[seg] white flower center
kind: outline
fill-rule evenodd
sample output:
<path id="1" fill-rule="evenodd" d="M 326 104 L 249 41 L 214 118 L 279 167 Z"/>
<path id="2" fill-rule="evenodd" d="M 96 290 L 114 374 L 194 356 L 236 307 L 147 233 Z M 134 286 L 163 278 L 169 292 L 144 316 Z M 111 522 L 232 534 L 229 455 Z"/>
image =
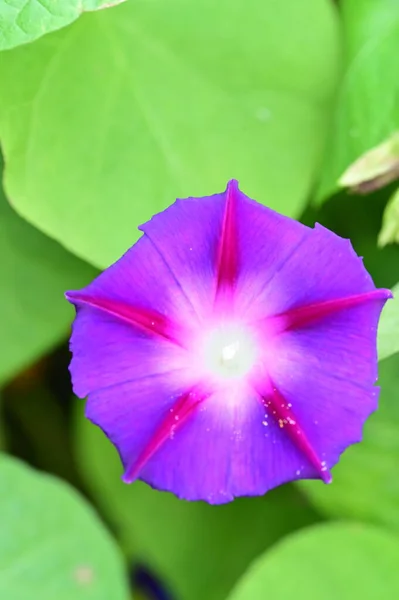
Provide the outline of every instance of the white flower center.
<path id="1" fill-rule="evenodd" d="M 244 375 L 251 369 L 255 362 L 257 353 L 255 344 L 250 332 L 246 330 L 243 326 L 231 325 L 223 325 L 208 332 L 204 337 L 201 351 L 203 363 L 206 371 L 219 378 L 227 378 L 240 377 Z"/>

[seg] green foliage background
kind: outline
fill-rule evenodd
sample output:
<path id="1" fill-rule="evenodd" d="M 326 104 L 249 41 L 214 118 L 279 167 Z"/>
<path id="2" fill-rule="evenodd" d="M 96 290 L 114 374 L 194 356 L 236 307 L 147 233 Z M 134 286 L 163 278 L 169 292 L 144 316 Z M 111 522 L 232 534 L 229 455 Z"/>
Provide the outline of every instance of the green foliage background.
<path id="1" fill-rule="evenodd" d="M 0 598 L 7 600 L 128 600 L 250 600 L 304 598 L 362 600 L 399 597 L 399 301 L 398 196 L 399 152 L 392 139 L 399 129 L 399 4 L 392 0 L 218 0 L 127 0 L 123 3 L 94 0 L 0 0 L 0 142 L 3 156 L 0 198 L 0 448 Z M 362 444 L 350 448 L 334 471 L 334 483 L 328 487 L 316 481 L 284 486 L 260 498 L 241 498 L 226 506 L 187 503 L 138 483 L 128 487 L 120 482 L 121 468 L 114 449 L 100 432 L 83 418 L 83 402 L 73 399 L 67 369 L 69 357 L 66 343 L 73 314 L 63 296 L 64 290 L 83 287 L 138 239 L 137 226 L 180 197 L 205 195 L 221 191 L 233 176 L 249 195 L 283 213 L 311 224 L 317 221 L 351 240 L 378 285 L 394 289 L 395 297 L 383 311 L 378 337 L 381 394 L 380 407 L 367 423 Z M 349 170 L 356 183 L 351 191 L 340 188 L 340 179 Z"/>

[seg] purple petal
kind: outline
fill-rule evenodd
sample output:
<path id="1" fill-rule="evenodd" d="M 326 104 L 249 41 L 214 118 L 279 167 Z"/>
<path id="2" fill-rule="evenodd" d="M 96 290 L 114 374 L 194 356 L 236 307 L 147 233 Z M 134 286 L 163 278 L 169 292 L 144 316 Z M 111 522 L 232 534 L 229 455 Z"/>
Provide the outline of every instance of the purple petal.
<path id="1" fill-rule="evenodd" d="M 82 308 L 93 309 L 105 313 L 119 321 L 125 322 L 130 325 L 133 329 L 144 332 L 152 336 L 159 336 L 180 346 L 185 347 L 187 340 L 187 332 L 176 323 L 172 321 L 167 317 L 153 310 L 141 307 L 133 306 L 123 302 L 89 294 L 83 290 L 79 292 L 66 292 L 66 298 L 77 307 Z"/>
<path id="2" fill-rule="evenodd" d="M 121 258 L 102 273 L 80 293 L 93 298 L 100 298 L 134 307 L 140 308 L 144 311 L 155 312 L 175 322 L 188 327 L 197 322 L 195 314 L 183 288 L 170 269 L 168 265 L 148 238 L 144 235 L 137 243 L 124 254 Z M 68 292 L 71 298 L 73 303 L 72 292 Z"/>
<path id="3" fill-rule="evenodd" d="M 349 240 L 343 239 L 316 223 L 315 228 L 307 233 L 279 269 L 274 272 L 273 276 L 254 299 L 247 313 L 255 320 L 260 315 L 267 316 L 279 314 L 291 309 L 373 291 L 375 287 L 370 276 L 364 267 L 362 259 L 356 255 Z"/>
<path id="4" fill-rule="evenodd" d="M 388 290 L 384 289 L 374 289 L 374 290 L 360 294 L 330 300 L 322 301 L 294 308 L 287 311 L 270 319 L 266 319 L 265 324 L 266 329 L 270 329 L 275 333 L 281 333 L 285 331 L 299 329 L 314 324 L 314 322 L 323 319 L 343 310 L 356 307 L 375 300 L 382 300 L 383 302 L 392 297 L 392 293 Z"/>
<path id="5" fill-rule="evenodd" d="M 386 299 L 377 297 L 365 304 L 345 309 L 310 326 L 285 333 L 274 339 L 273 345 L 275 358 L 269 365 L 268 373 L 285 400 L 290 403 L 294 420 L 300 424 L 316 454 L 328 469 L 335 464 L 346 447 L 361 440 L 363 424 L 369 415 L 377 408 L 378 390 L 374 385 L 377 378 L 376 332 L 379 316 Z"/>
<path id="6" fill-rule="evenodd" d="M 166 441 L 174 436 L 176 431 L 186 423 L 189 418 L 194 416 L 194 414 L 199 407 L 208 398 L 209 392 L 194 388 L 180 395 L 177 399 L 170 407 L 168 411 L 160 422 L 157 428 L 154 429 L 151 436 L 145 443 L 141 451 L 135 458 L 128 457 L 125 459 L 128 466 L 123 478 L 125 482 L 130 483 L 137 478 L 142 469 L 157 451 Z M 158 394 L 158 390 L 154 391 L 154 395 Z"/>
<path id="7" fill-rule="evenodd" d="M 216 268 L 220 237 L 225 209 L 226 193 L 200 198 L 190 198 L 177 201 L 162 213 L 153 216 L 151 220 L 140 227 L 145 233 L 165 260 L 174 276 L 187 296 L 196 313 L 202 317 L 208 316 L 213 310 L 216 288 Z"/>
<path id="8" fill-rule="evenodd" d="M 239 311 L 241 305 L 247 305 L 262 290 L 304 239 L 312 230 L 253 201 L 239 190 L 237 182 L 232 179 L 224 193 L 202 198 L 190 198 L 177 201 L 162 213 L 154 216 L 150 221 L 140 227 L 157 247 L 189 298 L 197 313 L 206 318 L 213 311 L 216 292 L 223 282 L 235 287 L 235 305 Z M 261 317 L 265 314 L 262 306 Z"/>
<path id="9" fill-rule="evenodd" d="M 236 186 L 234 190 L 235 196 L 236 239 L 239 268 L 235 292 L 234 304 L 237 311 L 242 317 L 248 313 L 253 320 L 258 306 L 260 311 L 258 315 L 261 319 L 269 313 L 264 303 L 256 301 L 262 298 L 262 292 L 268 288 L 275 275 L 280 272 L 296 250 L 311 234 L 312 230 L 306 226 L 294 220 L 284 216 L 254 201 L 244 194 Z"/>
<path id="10" fill-rule="evenodd" d="M 142 469 L 140 478 L 158 489 L 170 491 L 187 500 L 205 500 L 210 503 L 217 504 L 228 502 L 241 495 L 261 495 L 277 485 L 298 478 L 298 472 L 303 477 L 316 477 L 315 468 L 307 463 L 302 454 L 282 431 L 274 420 L 265 416 L 265 410 L 260 399 L 253 389 L 244 384 L 219 391 L 204 401 L 199 407 L 193 418 L 187 420 L 183 427 L 177 429 Z"/>
<path id="11" fill-rule="evenodd" d="M 291 440 L 294 445 L 302 456 L 302 461 L 315 469 L 316 476 L 320 477 L 326 483 L 330 483 L 332 479 L 331 475 L 326 466 L 325 461 L 321 460 L 306 432 L 303 428 L 300 420 L 292 409 L 292 404 L 285 399 L 274 383 L 265 377 L 264 381 L 259 381 L 256 386 L 261 396 L 266 412 L 268 418 L 278 423 L 281 431 L 281 435 Z"/>
<path id="12" fill-rule="evenodd" d="M 225 203 L 223 221 L 221 227 L 216 266 L 217 293 L 226 287 L 230 297 L 238 277 L 240 262 L 239 251 L 237 240 L 238 229 L 237 214 L 237 202 L 239 193 L 237 181 L 229 181 L 225 194 L 226 198 Z"/>
<path id="13" fill-rule="evenodd" d="M 191 389 L 194 385 L 190 376 L 184 369 L 153 375 L 145 375 L 141 377 L 137 374 L 132 380 L 108 386 L 90 394 L 86 406 L 86 416 L 101 428 L 117 447 L 126 471 L 130 475 L 129 480 L 139 473 L 132 473 L 132 469 L 140 469 L 152 454 L 144 457 L 143 453 L 151 444 L 155 447 L 157 433 L 165 420 L 171 415 L 171 411 L 181 397 L 186 393 L 186 389 Z M 179 421 L 173 418 L 168 435 L 172 435 Z"/>
<path id="14" fill-rule="evenodd" d="M 143 237 L 119 260 L 105 271 L 83 290 L 66 294 L 67 298 L 76 305 L 77 315 L 71 338 L 71 348 L 73 356 L 70 367 L 75 394 L 82 397 L 93 391 L 140 377 L 173 370 L 187 364 L 186 353 L 167 340 L 172 340 L 182 346 L 186 344 L 185 331 L 188 341 L 190 328 L 197 322 L 195 314 L 181 287 L 151 242 Z M 155 332 L 166 339 L 157 339 Z"/>
<path id="15" fill-rule="evenodd" d="M 89 306 L 77 306 L 77 317 L 73 326 L 71 341 L 72 359 L 70 367 L 75 394 L 82 398 L 91 392 L 160 373 L 166 373 L 187 367 L 187 354 L 184 350 L 168 341 L 160 339 L 136 329 L 103 311 Z"/>

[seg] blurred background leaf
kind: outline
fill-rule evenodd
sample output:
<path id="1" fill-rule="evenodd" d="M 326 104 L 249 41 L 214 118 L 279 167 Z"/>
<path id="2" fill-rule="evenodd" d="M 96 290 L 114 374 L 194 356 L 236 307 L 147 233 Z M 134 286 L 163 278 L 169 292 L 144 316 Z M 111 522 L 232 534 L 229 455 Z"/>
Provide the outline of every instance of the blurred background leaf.
<path id="1" fill-rule="evenodd" d="M 236 581 L 254 557 L 289 532 L 314 522 L 318 517 L 294 487 L 288 486 L 275 490 L 260 498 L 240 498 L 227 505 L 211 506 L 203 502 L 190 503 L 178 499 L 170 494 L 158 492 L 139 481 L 129 486 L 120 481 L 122 470 L 116 451 L 101 431 L 84 418 L 82 412 L 83 402 L 78 400 L 76 422 L 77 457 L 79 465 L 90 489 L 110 522 L 114 524 L 119 538 L 128 556 L 148 565 L 159 574 L 175 594 L 177 599 L 190 600 L 223 600 Z"/>
<path id="2" fill-rule="evenodd" d="M 387 303 L 383 310 L 378 329 L 378 351 L 379 361 L 399 351 L 399 284 L 398 284 L 391 289 L 395 297 Z"/>
<path id="3" fill-rule="evenodd" d="M 318 207 L 312 206 L 307 209 L 302 219 L 308 226 L 313 226 L 315 222 L 319 222 L 341 236 L 350 240 L 356 252 L 363 258 L 365 266 L 371 275 L 376 286 L 388 288 L 393 291 L 394 298 L 388 301 L 382 312 L 378 329 L 378 355 L 379 361 L 399 351 L 399 283 L 399 246 L 393 245 L 382 247 L 377 246 L 380 224 L 387 200 L 391 196 L 394 183 L 392 185 L 370 194 L 366 201 L 360 196 L 354 196 L 345 191 L 335 195 L 329 201 Z"/>
<path id="4" fill-rule="evenodd" d="M 124 0 L 7 0 L 0 0 L 0 50 L 10 49 L 16 46 L 30 42 L 51 31 L 56 30 L 74 21 L 84 11 L 91 11 L 117 4 Z"/>
<path id="5" fill-rule="evenodd" d="M 396 537 L 372 527 L 354 524 L 330 524 L 312 527 L 288 537 L 271 551 L 267 552 L 249 569 L 230 596 L 228 600 L 262 600 L 268 598 L 275 600 L 286 600 L 290 598 L 305 600 L 312 598 L 319 600 L 375 600 L 379 598 L 393 599 L 399 597 L 399 571 L 397 567 L 398 554 Z"/>
<path id="6" fill-rule="evenodd" d="M 0 133 L 6 160 L 5 187 L 17 210 L 28 220 L 81 257 L 103 268 L 116 259 L 139 237 L 136 227 L 179 197 L 204 195 L 224 190 L 228 178 L 239 178 L 243 191 L 292 217 L 299 214 L 305 203 L 321 159 L 339 68 L 339 35 L 335 8 L 330 0 L 277 1 L 241 0 L 235 2 L 135 0 L 113 9 L 86 14 L 73 25 L 25 47 L 0 55 L 0 79 L 4 84 L 0 100 Z"/>
<path id="7" fill-rule="evenodd" d="M 74 253 L 100 267 L 108 265 L 138 238 L 137 225 L 179 197 L 221 192 L 229 178 L 237 177 L 246 193 L 284 213 L 299 217 L 314 191 L 325 203 L 307 208 L 302 220 L 312 225 L 315 219 L 352 242 L 379 287 L 393 287 L 399 280 L 399 246 L 377 247 L 378 232 L 387 199 L 396 191 L 393 184 L 363 199 L 343 192 L 332 196 L 345 169 L 399 130 L 397 62 L 399 51 L 399 9 L 395 0 L 329 0 L 247 1 L 129 0 L 122 6 L 85 15 L 72 25 L 29 44 L 0 54 L 0 137 L 6 159 L 6 184 L 9 200 L 19 214 Z M 396 540 L 399 527 L 399 487 L 394 476 L 399 467 L 399 409 L 396 400 L 399 383 L 399 320 L 396 300 L 389 302 L 382 315 L 379 338 L 381 406 L 366 425 L 364 442 L 348 450 L 335 470 L 331 487 L 316 481 L 281 487 L 260 498 L 243 498 L 223 507 L 184 502 L 138 482 L 129 487 L 120 482 L 121 468 L 117 454 L 104 435 L 83 417 L 84 402 L 71 400 L 66 343 L 41 361 L 36 360 L 66 336 L 72 312 L 62 295 L 66 288 L 81 288 L 98 273 L 19 217 L 0 195 L 0 245 L 2 267 L 0 383 L 9 382 L 1 391 L 1 446 L 34 465 L 65 478 L 90 497 L 114 532 L 130 564 L 131 581 L 137 600 L 224 600 L 242 577 L 230 600 L 302 598 L 364 600 L 399 597 Z M 0 546 L 0 598 L 7 600 L 81 600 L 127 600 L 128 592 L 118 550 L 84 501 L 63 484 L 0 455 L 2 542 Z M 98 0 L 77 2 L 0 0 L 0 46 L 24 43 L 75 20 L 79 13 L 109 4 Z M 342 9 L 347 65 L 321 185 L 317 186 L 340 73 L 340 36 L 337 6 Z M 397 161 L 389 143 L 361 163 L 363 178 L 392 175 Z M 396 229 L 394 201 L 386 209 L 383 234 L 393 242 Z M 319 525 L 321 520 L 344 519 L 380 524 L 380 532 L 366 524 Z"/>
<path id="8" fill-rule="evenodd" d="M 399 132 L 395 132 L 386 140 L 377 146 L 369 150 L 362 155 L 352 164 L 348 168 L 340 178 L 338 182 L 341 187 L 346 187 L 355 192 L 362 194 L 366 194 L 372 191 L 383 187 L 398 178 L 399 174 Z"/>
<path id="9" fill-rule="evenodd" d="M 397 58 L 399 54 L 399 3 L 395 0 L 341 0 L 340 5 L 346 50 L 346 68 L 344 80 L 340 89 L 334 122 L 318 195 L 319 200 L 323 200 L 336 191 L 339 179 L 347 168 L 363 154 L 389 137 L 398 129 L 399 117 L 399 79 L 397 75 Z"/>
<path id="10" fill-rule="evenodd" d="M 383 217 L 381 230 L 379 234 L 378 243 L 382 247 L 390 243 L 399 243 L 399 189 L 397 189 L 388 202 L 385 209 Z"/>
<path id="11" fill-rule="evenodd" d="M 396 298 L 389 301 L 383 311 L 378 336 L 379 358 L 379 383 L 381 391 L 378 411 L 371 416 L 365 426 L 363 442 L 350 448 L 343 454 L 339 463 L 333 470 L 333 483 L 329 486 L 318 486 L 310 481 L 301 482 L 300 487 L 312 501 L 317 509 L 322 511 L 329 518 L 351 518 L 378 523 L 391 527 L 399 527 L 399 488 L 396 484 L 395 472 L 399 469 L 399 405 L 397 401 L 399 385 L 398 302 L 399 260 L 399 247 L 395 245 L 377 248 L 377 239 L 382 213 L 393 188 L 393 184 L 369 195 L 366 201 L 362 196 L 351 196 L 343 191 L 318 208 L 311 207 L 304 216 L 303 222 L 312 225 L 316 220 L 343 237 L 350 239 L 357 253 L 364 258 L 364 262 L 377 286 L 392 288 Z"/>
<path id="12" fill-rule="evenodd" d="M 0 510 L 2 522 L 0 552 L 0 597 L 6 600 L 80 600 L 128 600 L 129 594 L 121 554 L 90 506 L 80 498 L 74 490 L 60 481 L 32 470 L 14 459 L 0 455 Z"/>
<path id="13" fill-rule="evenodd" d="M 70 323 L 73 317 L 73 311 L 64 298 L 64 290 L 83 287 L 97 274 L 96 270 L 70 254 L 58 244 L 28 224 L 14 212 L 7 202 L 0 187 L 0 240 L 1 274 L 0 312 L 1 320 L 0 373 L 0 384 L 5 382 L 32 361 L 37 359 L 68 335 Z M 3 166 L 0 161 L 0 175 Z"/>
<path id="14" fill-rule="evenodd" d="M 7 447 L 7 443 L 6 438 L 4 423 L 3 406 L 3 396 L 1 388 L 0 390 L 0 452 L 5 451 Z"/>
<path id="15" fill-rule="evenodd" d="M 378 235 L 382 216 L 387 200 L 393 192 L 394 184 L 390 186 L 373 192 L 366 199 L 362 196 L 352 195 L 345 191 L 336 194 L 321 206 L 317 207 L 313 205 L 308 208 L 302 218 L 303 223 L 313 226 L 316 221 L 320 223 L 342 237 L 350 240 L 357 254 L 363 258 L 365 266 L 371 275 L 376 286 L 392 289 L 399 280 L 399 245 L 388 245 L 382 248 L 377 246 Z M 392 307 L 392 301 L 386 303 Z"/>
<path id="16" fill-rule="evenodd" d="M 307 493 L 316 507 L 329 517 L 352 518 L 383 524 L 390 530 L 399 531 L 399 480 L 397 476 L 399 469 L 399 404 L 398 399 L 399 377 L 399 353 L 379 363 L 379 384 L 381 388 L 379 408 L 365 424 L 363 442 L 349 448 L 342 457 L 339 463 L 333 470 L 333 482 L 331 486 L 316 486 L 306 480 L 300 484 L 301 489 Z"/>

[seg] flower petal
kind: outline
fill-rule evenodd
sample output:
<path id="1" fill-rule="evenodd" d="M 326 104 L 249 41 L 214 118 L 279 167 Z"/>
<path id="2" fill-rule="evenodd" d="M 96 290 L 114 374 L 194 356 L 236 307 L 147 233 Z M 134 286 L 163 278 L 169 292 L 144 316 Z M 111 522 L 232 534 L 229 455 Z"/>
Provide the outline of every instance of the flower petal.
<path id="1" fill-rule="evenodd" d="M 238 184 L 235 180 L 231 180 L 228 184 L 225 194 L 225 201 L 224 212 L 220 235 L 216 265 L 217 293 L 221 291 L 227 291 L 231 299 L 231 293 L 235 287 L 239 271 L 240 261 L 238 243 L 238 227 L 237 212 Z"/>
<path id="2" fill-rule="evenodd" d="M 232 179 L 224 193 L 207 197 L 178 200 L 162 213 L 154 216 L 151 220 L 140 227 L 159 250 L 190 299 L 198 314 L 206 317 L 213 309 L 216 290 L 222 281 L 232 283 L 235 278 L 235 305 L 238 313 L 241 305 L 247 305 L 267 284 L 288 259 L 305 237 L 311 234 L 311 229 L 252 200 L 239 190 L 237 182 Z M 264 316 L 264 306 L 260 316 Z"/>
<path id="3" fill-rule="evenodd" d="M 103 272 L 81 292 L 89 297 L 102 298 L 151 311 L 155 311 L 182 325 L 185 324 L 189 327 L 196 322 L 196 316 L 182 286 L 176 279 L 167 264 L 149 239 L 144 235 L 138 242 L 125 253 L 122 257 Z"/>
<path id="4" fill-rule="evenodd" d="M 343 239 L 320 225 L 316 224 L 314 229 L 309 232 L 296 247 L 289 257 L 274 274 L 267 284 L 254 300 L 250 309 L 251 318 L 256 319 L 263 311 L 263 316 L 274 315 L 296 308 L 324 301 L 333 300 L 349 296 L 361 294 L 375 289 L 372 279 L 365 268 L 362 259 L 355 253 L 349 240 Z"/>
<path id="5" fill-rule="evenodd" d="M 154 215 L 148 222 L 139 227 L 145 233 L 160 253 L 178 282 L 189 298 L 197 314 L 203 317 L 208 315 L 213 309 L 216 287 L 216 267 L 226 201 L 226 192 L 207 197 L 178 200 L 162 213 Z"/>
<path id="6" fill-rule="evenodd" d="M 170 405 L 169 411 L 165 415 L 153 432 L 138 455 L 132 460 L 130 460 L 123 478 L 125 482 L 130 483 L 139 476 L 140 472 L 150 459 L 167 440 L 175 435 L 175 432 L 185 424 L 190 417 L 196 417 L 194 413 L 198 410 L 200 405 L 207 399 L 210 394 L 206 390 L 195 387 L 179 396 L 174 403 Z"/>
<path id="7" fill-rule="evenodd" d="M 320 459 L 330 468 L 338 461 L 340 455 L 349 445 L 360 441 L 365 420 L 377 408 L 378 390 L 374 385 L 377 378 L 376 332 L 379 316 L 386 299 L 377 297 L 365 304 L 343 310 L 307 327 L 284 333 L 274 340 L 274 359 L 268 366 L 269 375 L 287 402 L 292 405 L 292 411 Z"/>
<path id="8" fill-rule="evenodd" d="M 187 364 L 185 352 L 166 339 L 155 339 L 148 327 L 152 317 L 157 330 L 170 340 L 178 332 L 180 345 L 184 345 L 184 331 L 189 337 L 189 330 L 196 322 L 196 316 L 184 293 L 160 255 L 149 239 L 143 237 L 119 260 L 96 278 L 89 286 L 78 292 L 69 292 L 65 295 L 76 306 L 77 316 L 72 329 L 71 348 L 73 356 L 70 367 L 75 393 L 82 398 L 89 392 L 144 376 L 173 370 Z"/>
<path id="9" fill-rule="evenodd" d="M 168 372 L 187 367 L 187 352 L 171 342 L 154 337 L 134 328 L 114 317 L 98 309 L 84 305 L 77 308 L 77 316 L 73 325 L 70 345 L 72 353 L 70 368 L 75 394 L 82 398 L 93 391 L 152 375 Z"/>
<path id="10" fill-rule="evenodd" d="M 184 348 L 187 342 L 187 332 L 177 323 L 171 320 L 167 317 L 153 310 L 141 307 L 133 306 L 127 303 L 101 296 L 96 296 L 89 294 L 84 290 L 74 292 L 72 291 L 65 294 L 67 299 L 71 302 L 78 308 L 94 309 L 107 314 L 116 320 L 126 323 L 136 330 L 147 333 L 151 336 L 159 336 L 163 339 L 168 340 Z"/>
<path id="11" fill-rule="evenodd" d="M 274 419 L 265 419 L 265 410 L 260 399 L 254 391 L 245 384 L 233 386 L 228 392 L 220 391 L 208 398 L 199 406 L 195 415 L 173 434 L 151 458 L 141 471 L 140 478 L 158 489 L 170 491 L 187 500 L 204 500 L 213 504 L 226 503 L 239 496 L 262 495 L 275 486 L 302 476 L 317 477 L 316 469 L 307 463 L 302 454 L 287 436 L 283 434 Z"/>
<path id="12" fill-rule="evenodd" d="M 266 319 L 264 323 L 265 328 L 276 333 L 306 327 L 337 313 L 343 310 L 362 305 L 379 299 L 385 302 L 387 299 L 392 298 L 392 291 L 385 289 L 375 289 L 360 294 L 329 300 L 321 301 L 291 309 L 270 319 Z"/>
<path id="13" fill-rule="evenodd" d="M 121 384 L 114 385 L 103 388 L 90 394 L 86 406 L 86 416 L 103 430 L 112 441 L 118 450 L 127 473 L 141 460 L 144 465 L 148 458 L 142 461 L 143 454 L 150 445 L 158 441 L 154 437 L 162 424 L 168 417 L 179 399 L 185 394 L 186 390 L 193 388 L 193 382 L 184 370 L 178 370 L 170 372 L 139 377 Z M 172 435 L 179 421 L 170 422 L 169 436 Z M 154 451 L 158 450 L 159 445 Z M 152 455 L 151 451 L 148 456 Z"/>
<path id="14" fill-rule="evenodd" d="M 256 309 L 259 308 L 258 318 L 264 317 L 271 314 L 268 306 L 261 302 L 257 302 L 274 278 L 291 259 L 291 257 L 302 244 L 308 239 L 312 232 L 310 228 L 296 221 L 278 213 L 256 202 L 237 189 L 236 194 L 236 213 L 239 256 L 239 269 L 235 300 L 236 309 L 243 317 L 250 307 L 250 314 L 253 319 L 256 313 Z"/>
<path id="15" fill-rule="evenodd" d="M 332 479 L 325 462 L 320 459 L 305 431 L 303 429 L 300 420 L 292 409 L 292 405 L 284 397 L 272 381 L 266 378 L 262 381 L 259 381 L 256 387 L 261 395 L 263 403 L 265 407 L 267 418 L 277 421 L 281 431 L 281 435 L 286 435 L 292 442 L 302 455 L 303 461 L 314 468 L 316 476 L 318 476 L 326 483 L 330 483 Z"/>

